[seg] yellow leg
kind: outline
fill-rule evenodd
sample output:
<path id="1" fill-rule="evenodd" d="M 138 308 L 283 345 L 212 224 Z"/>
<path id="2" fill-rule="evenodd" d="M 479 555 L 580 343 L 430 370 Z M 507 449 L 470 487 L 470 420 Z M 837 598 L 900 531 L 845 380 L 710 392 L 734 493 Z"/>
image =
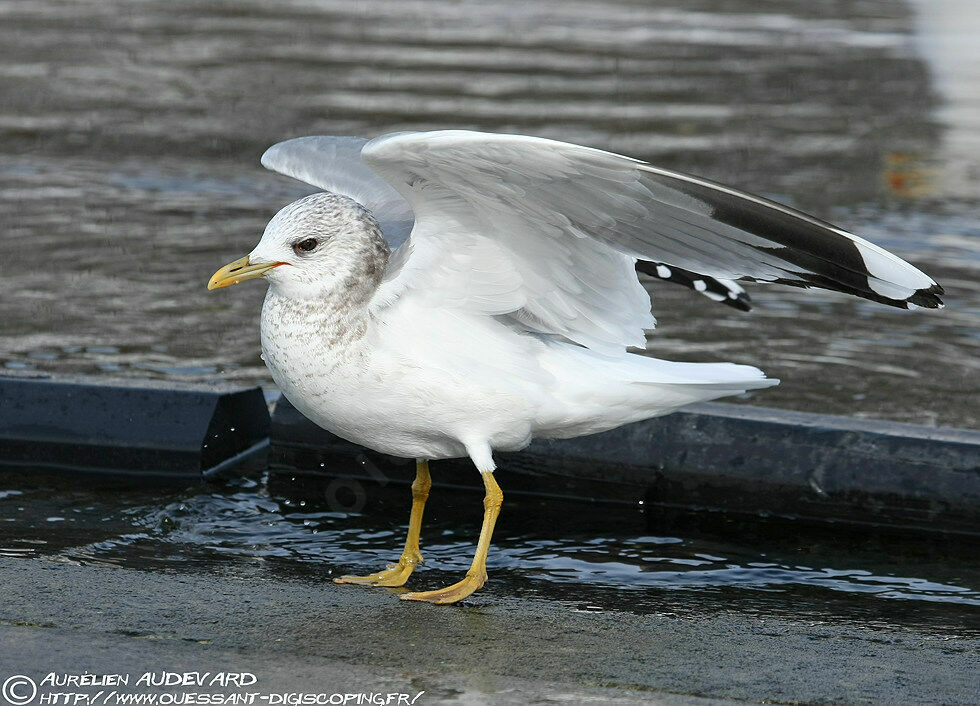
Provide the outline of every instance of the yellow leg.
<path id="1" fill-rule="evenodd" d="M 404 585 L 417 566 L 423 561 L 420 551 L 419 538 L 424 507 L 431 487 L 431 481 L 427 461 L 417 461 L 417 474 L 412 486 L 413 499 L 408 534 L 402 555 L 396 564 L 389 564 L 387 568 L 376 573 L 364 576 L 345 576 L 335 579 L 336 583 L 349 583 L 366 584 L 374 586 L 396 587 Z"/>
<path id="2" fill-rule="evenodd" d="M 400 596 L 402 600 L 424 601 L 439 604 L 451 604 L 464 599 L 483 586 L 487 578 L 486 561 L 493 530 L 502 505 L 503 495 L 491 472 L 481 472 L 486 489 L 484 501 L 485 512 L 480 537 L 471 567 L 462 581 L 442 589 L 432 591 L 407 593 Z"/>

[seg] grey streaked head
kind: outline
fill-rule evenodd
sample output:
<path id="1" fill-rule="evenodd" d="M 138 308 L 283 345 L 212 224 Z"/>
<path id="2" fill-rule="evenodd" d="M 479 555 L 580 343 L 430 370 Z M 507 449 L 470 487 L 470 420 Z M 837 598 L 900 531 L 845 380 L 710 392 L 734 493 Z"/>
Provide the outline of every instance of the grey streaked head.
<path id="1" fill-rule="evenodd" d="M 342 292 L 345 298 L 356 301 L 369 298 L 383 278 L 390 252 L 379 225 L 369 211 L 349 197 L 323 191 L 298 200 L 281 209 L 268 224 L 259 243 L 248 256 L 249 263 L 282 263 L 266 272 L 265 276 L 278 294 L 293 299 L 325 299 Z"/>

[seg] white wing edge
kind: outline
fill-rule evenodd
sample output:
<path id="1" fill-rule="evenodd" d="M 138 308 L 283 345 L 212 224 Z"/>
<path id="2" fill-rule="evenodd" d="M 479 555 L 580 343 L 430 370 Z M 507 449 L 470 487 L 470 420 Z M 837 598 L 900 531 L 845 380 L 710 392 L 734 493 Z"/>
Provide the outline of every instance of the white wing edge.
<path id="1" fill-rule="evenodd" d="M 343 195 L 355 200 L 371 212 L 380 224 L 390 247 L 394 250 L 407 240 L 414 223 L 414 215 L 410 206 L 397 191 L 364 162 L 361 157 L 362 147 L 369 141 L 364 138 L 344 136 L 307 136 L 279 142 L 267 149 L 260 159 L 265 168 L 324 190 Z"/>

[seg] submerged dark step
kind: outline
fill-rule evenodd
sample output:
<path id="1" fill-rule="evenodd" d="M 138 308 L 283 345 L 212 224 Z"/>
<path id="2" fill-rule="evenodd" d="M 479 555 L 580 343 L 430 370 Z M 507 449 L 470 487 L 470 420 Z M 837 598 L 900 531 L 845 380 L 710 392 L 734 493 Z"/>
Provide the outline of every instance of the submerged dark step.
<path id="1" fill-rule="evenodd" d="M 886 527 L 980 535 L 980 432 L 929 427 L 719 403 L 705 403 L 662 417 L 591 436 L 559 441 L 536 441 L 519 453 L 497 455 L 501 483 L 506 489 L 545 495 L 646 504 L 683 512 L 717 512 L 788 517 L 823 522 L 836 521 Z M 413 465 L 377 455 L 319 429 L 281 398 L 273 413 L 270 462 L 274 468 L 315 472 L 325 471 L 376 482 L 411 482 Z M 455 484 L 481 486 L 476 473 L 467 459 L 434 463 L 433 478 Z"/>
<path id="2" fill-rule="evenodd" d="M 0 377 L 0 467 L 127 474 L 143 477 L 200 478 L 238 465 L 266 452 L 268 443 L 269 413 L 261 388 L 255 387 L 184 385 L 126 380 L 112 385 L 99 379 Z"/>

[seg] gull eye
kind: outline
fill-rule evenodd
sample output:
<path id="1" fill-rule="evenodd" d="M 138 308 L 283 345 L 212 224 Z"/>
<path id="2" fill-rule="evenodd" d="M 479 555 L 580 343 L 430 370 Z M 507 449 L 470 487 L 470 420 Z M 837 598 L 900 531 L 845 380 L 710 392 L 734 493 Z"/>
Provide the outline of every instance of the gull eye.
<path id="1" fill-rule="evenodd" d="M 309 252 L 313 250 L 318 244 L 317 238 L 308 238 L 294 244 L 293 247 L 295 251 Z"/>

